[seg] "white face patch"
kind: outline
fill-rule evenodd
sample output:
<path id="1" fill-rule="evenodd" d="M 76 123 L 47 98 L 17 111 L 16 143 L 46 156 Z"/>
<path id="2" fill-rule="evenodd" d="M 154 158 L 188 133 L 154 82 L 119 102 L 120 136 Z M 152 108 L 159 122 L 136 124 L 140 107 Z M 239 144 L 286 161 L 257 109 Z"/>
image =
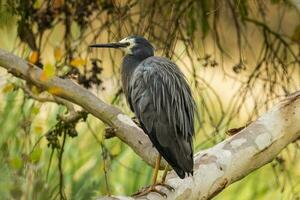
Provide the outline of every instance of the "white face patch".
<path id="1" fill-rule="evenodd" d="M 120 48 L 126 52 L 124 53 L 131 54 L 132 54 L 132 51 L 131 50 L 135 44 L 135 39 L 133 38 L 125 38 L 121 40 L 118 42 L 123 43 L 129 43 L 130 45 L 125 48 Z"/>

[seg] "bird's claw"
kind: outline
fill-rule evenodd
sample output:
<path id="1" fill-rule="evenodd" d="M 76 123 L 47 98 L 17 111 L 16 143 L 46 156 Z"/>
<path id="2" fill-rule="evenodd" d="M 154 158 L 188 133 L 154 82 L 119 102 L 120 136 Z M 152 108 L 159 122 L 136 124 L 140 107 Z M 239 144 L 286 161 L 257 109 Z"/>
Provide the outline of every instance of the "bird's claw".
<path id="1" fill-rule="evenodd" d="M 136 197 L 141 197 L 146 195 L 152 192 L 153 192 L 157 193 L 165 198 L 167 198 L 167 197 L 166 193 L 162 192 L 163 191 L 157 190 L 154 186 L 151 186 L 147 187 L 136 193 L 131 196 Z"/>
<path id="2" fill-rule="evenodd" d="M 155 184 L 166 188 L 170 191 L 174 192 L 175 190 L 173 187 L 164 183 L 159 183 Z"/>
<path id="3" fill-rule="evenodd" d="M 157 183 L 154 185 L 152 185 L 142 189 L 143 190 L 136 192 L 138 193 L 136 193 L 131 196 L 138 197 L 144 196 L 152 192 L 158 193 L 159 194 L 165 198 L 167 198 L 167 194 L 155 188 L 155 186 L 160 186 L 164 187 L 170 191 L 174 192 L 176 190 L 173 187 L 164 183 Z"/>

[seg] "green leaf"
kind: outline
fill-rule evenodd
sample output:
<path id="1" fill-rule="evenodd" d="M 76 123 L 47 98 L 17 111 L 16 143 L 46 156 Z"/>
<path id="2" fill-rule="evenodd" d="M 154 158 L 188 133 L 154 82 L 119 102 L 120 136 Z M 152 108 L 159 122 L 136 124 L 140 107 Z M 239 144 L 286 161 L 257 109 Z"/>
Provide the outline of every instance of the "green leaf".
<path id="1" fill-rule="evenodd" d="M 37 147 L 38 148 L 34 148 L 36 149 L 30 154 L 30 160 L 35 163 L 36 161 L 37 163 L 40 159 L 42 151 L 42 149 Z"/>
<path id="2" fill-rule="evenodd" d="M 31 112 L 34 116 L 38 114 L 40 110 L 40 107 L 36 106 L 34 106 L 31 111 Z"/>
<path id="3" fill-rule="evenodd" d="M 16 170 L 18 170 L 22 168 L 23 167 L 23 163 L 22 159 L 18 157 L 15 157 L 9 160 L 11 161 L 9 162 L 11 167 Z"/>
<path id="4" fill-rule="evenodd" d="M 115 156 L 118 156 L 116 155 L 120 154 L 121 150 L 121 145 L 117 143 L 117 144 L 114 145 L 111 149 L 111 154 Z"/>
<path id="5" fill-rule="evenodd" d="M 34 8 L 37 9 L 41 8 L 41 7 L 43 3 L 43 1 L 41 0 L 36 0 L 33 5 Z"/>

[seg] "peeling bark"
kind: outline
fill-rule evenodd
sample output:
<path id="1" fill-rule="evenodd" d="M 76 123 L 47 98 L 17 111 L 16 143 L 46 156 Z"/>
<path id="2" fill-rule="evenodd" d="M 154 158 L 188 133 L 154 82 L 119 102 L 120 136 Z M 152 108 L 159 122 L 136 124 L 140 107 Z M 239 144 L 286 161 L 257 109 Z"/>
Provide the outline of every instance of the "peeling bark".
<path id="1" fill-rule="evenodd" d="M 272 161 L 286 146 L 300 138 L 300 90 L 280 102 L 271 109 L 238 133 L 209 149 L 202 151 L 195 155 L 194 176 L 183 179 L 178 178 L 174 171 L 170 172 L 167 177 L 166 183 L 176 189 L 173 193 L 163 188 L 159 188 L 168 195 L 168 200 L 203 200 L 212 199 L 229 185 L 243 178 L 255 170 Z M 157 200 L 163 200 L 167 199 L 155 193 L 151 193 L 146 196 L 134 199 Z M 128 200 L 134 198 L 128 197 L 122 197 L 118 196 L 113 198 L 121 200 Z M 107 200 L 112 197 L 103 197 L 98 200 Z"/>
<path id="2" fill-rule="evenodd" d="M 176 189 L 174 192 L 169 191 L 164 188 L 158 188 L 168 195 L 167 199 L 174 200 L 191 200 L 198 199 L 202 200 L 211 199 L 219 193 L 229 185 L 243 178 L 256 169 L 261 167 L 271 161 L 289 144 L 300 138 L 300 91 L 288 97 L 276 105 L 269 111 L 247 126 L 238 133 L 209 149 L 202 151 L 195 155 L 194 176 L 183 179 L 178 178 L 174 171 L 170 172 L 167 177 L 166 183 Z M 137 125 L 127 116 L 118 109 L 112 106 L 106 104 L 90 92 L 82 87 L 69 80 L 54 77 L 46 81 L 41 80 L 41 70 L 33 66 L 29 66 L 24 60 L 12 54 L 0 49 L 0 66 L 7 69 L 9 72 L 46 90 L 55 88 L 53 95 L 62 98 L 80 106 L 88 112 L 117 130 L 115 133 L 117 137 L 127 144 L 140 156 L 149 164 L 154 165 L 157 152 L 153 147 L 149 139 Z M 137 198 L 121 196 L 98 198 L 107 200 L 146 199 L 153 200 L 166 199 L 155 193 L 151 193 L 146 196 Z M 161 169 L 166 165 L 162 164 Z"/>

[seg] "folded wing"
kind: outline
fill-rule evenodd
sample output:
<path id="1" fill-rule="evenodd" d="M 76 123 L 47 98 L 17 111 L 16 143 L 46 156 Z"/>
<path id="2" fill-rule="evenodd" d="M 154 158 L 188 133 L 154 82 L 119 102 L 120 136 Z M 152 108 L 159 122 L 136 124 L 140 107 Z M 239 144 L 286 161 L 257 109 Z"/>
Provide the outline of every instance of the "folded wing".
<path id="1" fill-rule="evenodd" d="M 175 64 L 166 58 L 156 57 L 149 57 L 139 64 L 134 73 L 131 79 L 129 87 L 129 96 L 128 100 L 130 105 L 140 122 L 142 127 L 149 137 L 155 147 L 181 178 L 185 177 L 186 173 L 192 174 L 193 170 L 193 156 L 192 141 L 194 133 L 194 118 L 195 104 L 189 87 L 184 76 Z"/>

